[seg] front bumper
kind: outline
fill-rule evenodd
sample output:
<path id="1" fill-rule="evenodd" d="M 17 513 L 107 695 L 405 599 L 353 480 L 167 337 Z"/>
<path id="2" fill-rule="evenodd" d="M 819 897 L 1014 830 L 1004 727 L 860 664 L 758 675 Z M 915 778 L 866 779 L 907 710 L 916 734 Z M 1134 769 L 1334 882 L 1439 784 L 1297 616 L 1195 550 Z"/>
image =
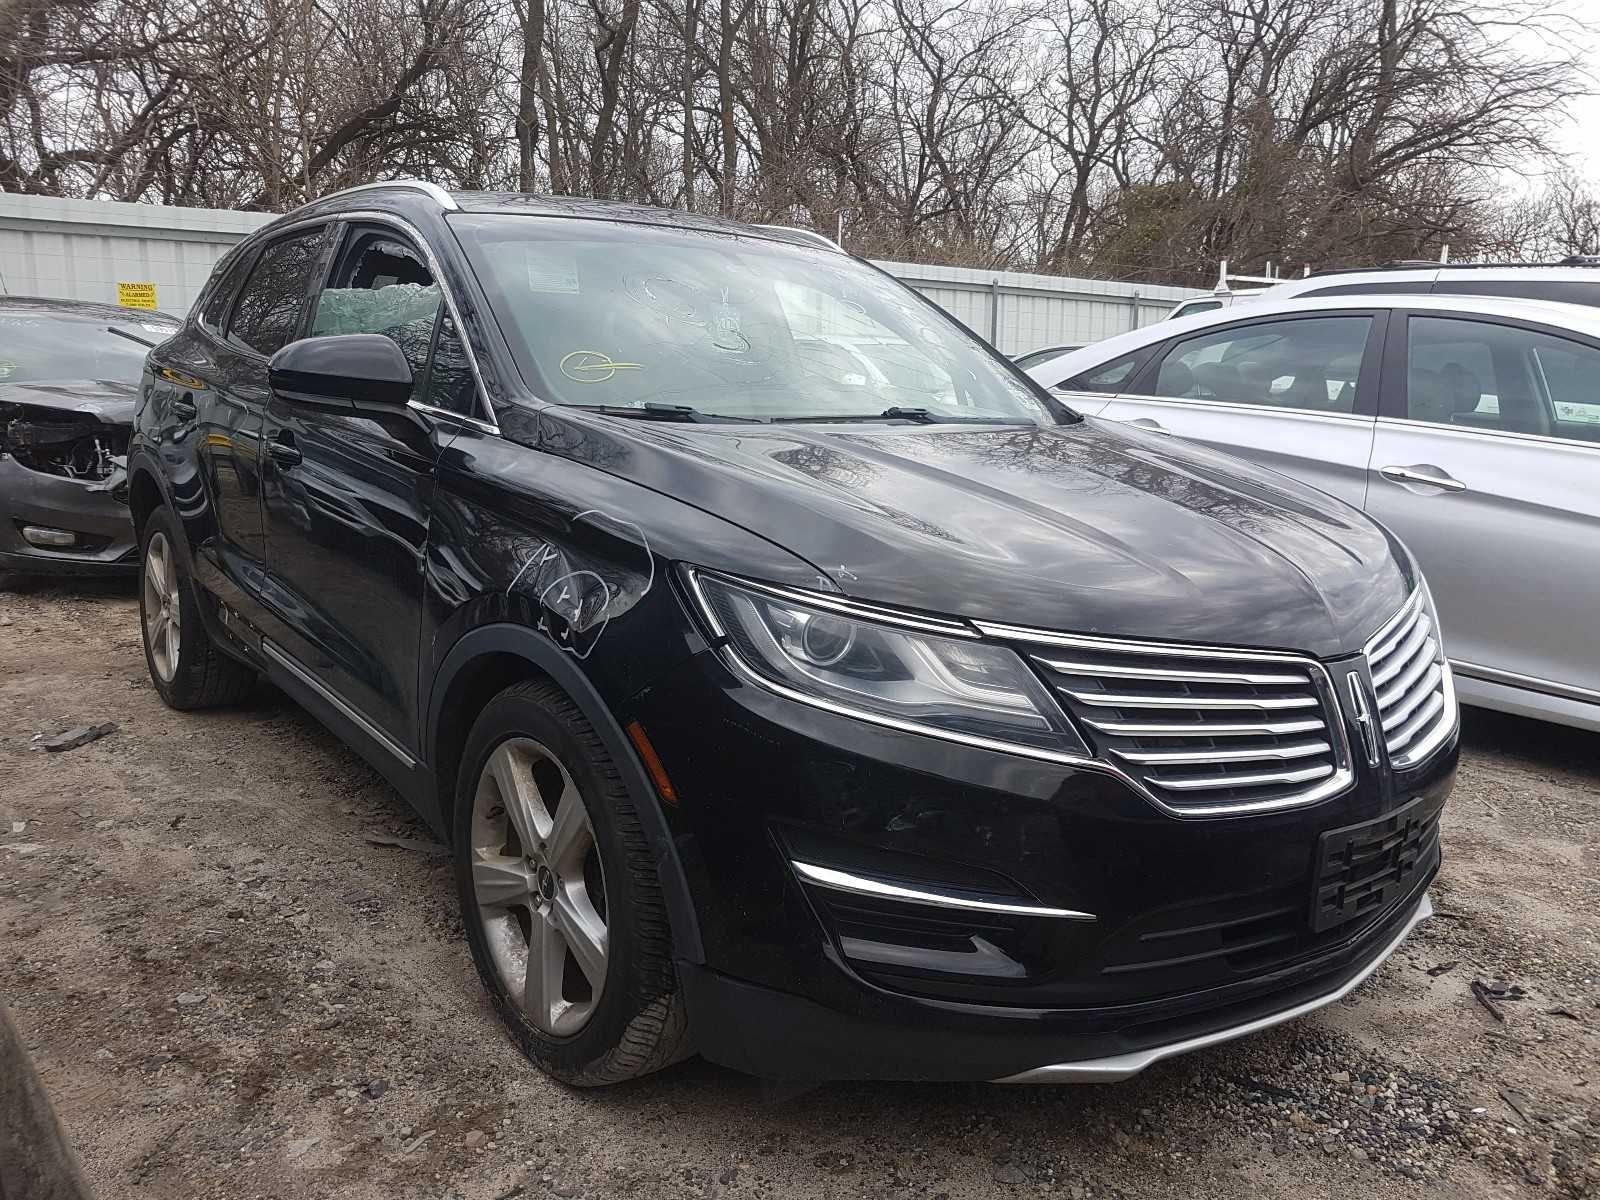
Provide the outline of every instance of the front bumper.
<path id="1" fill-rule="evenodd" d="M 1165 1059 L 1240 1038 L 1308 1014 L 1343 998 L 1361 984 L 1385 962 L 1415 928 L 1435 913 L 1429 896 L 1425 893 L 1409 911 L 1398 933 L 1378 953 L 1351 976 L 1328 991 L 1275 1012 L 1210 1032 L 1123 1054 L 1091 1059 L 1048 1064 L 1005 1077 L 995 1081 L 1010 1083 L 1063 1083 L 1114 1082 L 1126 1079 Z"/>
<path id="2" fill-rule="evenodd" d="M 137 551 L 129 506 L 110 491 L 87 482 L 31 470 L 8 455 L 0 454 L 0 571 L 36 574 L 127 576 L 137 572 Z M 20 529 L 30 525 L 69 530 L 79 535 L 81 547 L 52 549 L 34 546 L 25 540 Z"/>
<path id="3" fill-rule="evenodd" d="M 1454 781 L 1456 739 L 1404 774 L 1361 766 L 1349 791 L 1301 809 L 1227 818 L 1181 818 L 1160 811 L 1125 782 L 1098 770 L 1036 761 L 873 726 L 773 695 L 736 679 L 712 654 L 700 654 L 680 674 L 635 698 L 618 717 L 641 722 L 679 798 L 666 813 L 694 903 L 706 961 L 678 965 L 701 1054 L 730 1067 L 776 1079 L 1008 1080 L 1121 1078 L 1165 1057 L 1251 1032 L 1329 1003 L 1361 983 L 1427 913 L 1426 889 L 1439 868 L 1438 817 Z M 1331 927 L 1311 920 L 1319 846 L 1373 822 L 1400 822 L 1409 856 L 1369 907 Z M 836 886 L 840 878 L 894 880 L 902 891 L 979 896 L 978 907 L 920 905 L 889 889 L 875 897 Z M 826 867 L 834 887 L 807 873 L 806 864 Z"/>

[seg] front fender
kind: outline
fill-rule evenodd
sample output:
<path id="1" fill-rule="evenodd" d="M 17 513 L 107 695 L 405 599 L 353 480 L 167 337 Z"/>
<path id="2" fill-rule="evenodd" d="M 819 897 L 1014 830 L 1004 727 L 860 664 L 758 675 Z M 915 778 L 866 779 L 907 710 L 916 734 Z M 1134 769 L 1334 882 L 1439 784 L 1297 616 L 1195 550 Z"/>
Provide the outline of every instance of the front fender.
<path id="1" fill-rule="evenodd" d="M 657 794 L 628 738 L 573 656 L 530 627 L 501 621 L 475 628 L 457 640 L 440 664 L 426 712 L 426 747 L 437 746 L 442 713 L 453 679 L 485 655 L 512 655 L 522 659 L 558 684 L 577 705 L 601 739 L 628 788 L 650 847 L 671 923 L 675 957 L 699 964 L 705 959 L 698 923 L 678 852 L 659 805 Z"/>

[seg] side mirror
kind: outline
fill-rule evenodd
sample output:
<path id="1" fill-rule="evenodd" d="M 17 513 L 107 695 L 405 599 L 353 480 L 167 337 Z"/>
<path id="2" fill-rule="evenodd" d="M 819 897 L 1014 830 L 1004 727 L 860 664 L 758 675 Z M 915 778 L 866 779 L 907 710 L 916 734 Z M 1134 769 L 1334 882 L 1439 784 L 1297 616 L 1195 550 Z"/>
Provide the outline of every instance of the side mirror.
<path id="1" fill-rule="evenodd" d="M 383 412 L 403 411 L 413 391 L 413 375 L 402 350 L 391 338 L 380 334 L 359 333 L 300 339 L 281 348 L 268 361 L 269 383 L 274 393 L 291 402 L 327 408 Z"/>

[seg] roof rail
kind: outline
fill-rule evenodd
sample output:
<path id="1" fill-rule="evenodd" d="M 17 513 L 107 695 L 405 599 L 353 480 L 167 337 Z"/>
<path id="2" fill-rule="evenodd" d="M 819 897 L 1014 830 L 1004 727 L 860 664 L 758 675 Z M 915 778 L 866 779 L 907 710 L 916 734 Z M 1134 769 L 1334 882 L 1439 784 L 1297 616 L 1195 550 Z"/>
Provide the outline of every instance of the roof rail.
<path id="1" fill-rule="evenodd" d="M 1578 268 L 1600 268 L 1600 256 L 1570 256 L 1563 260 L 1552 262 L 1472 261 L 1455 260 L 1443 263 L 1432 260 L 1403 260 L 1360 267 L 1325 268 L 1312 273 L 1318 276 L 1327 276 L 1394 271 L 1437 270 L 1520 269 L 1546 269 L 1555 267 Z"/>
<path id="2" fill-rule="evenodd" d="M 440 186 L 431 182 L 414 179 L 396 179 L 398 180 L 379 181 L 345 188 L 321 199 L 330 199 L 337 196 L 344 196 L 365 191 L 390 188 L 406 188 L 420 191 L 427 195 L 447 211 L 459 211 L 459 206 L 453 197 Z"/>
<path id="3" fill-rule="evenodd" d="M 814 230 L 801 227 L 776 224 L 756 224 L 755 228 L 778 232 L 800 235 L 819 244 L 836 251 L 843 252 L 843 247 L 832 239 Z"/>

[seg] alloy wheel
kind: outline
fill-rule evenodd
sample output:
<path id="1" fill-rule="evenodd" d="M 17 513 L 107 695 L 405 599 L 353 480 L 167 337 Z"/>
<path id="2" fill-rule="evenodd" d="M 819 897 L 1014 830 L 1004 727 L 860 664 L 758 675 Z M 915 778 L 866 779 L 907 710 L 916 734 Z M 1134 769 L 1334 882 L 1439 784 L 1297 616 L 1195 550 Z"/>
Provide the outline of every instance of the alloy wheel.
<path id="1" fill-rule="evenodd" d="M 471 859 L 473 887 L 487 946 L 504 987 L 520 1004 L 527 1018 L 544 1033 L 565 1037 L 578 1033 L 591 1019 L 605 984 L 609 955 L 606 894 L 592 823 L 579 789 L 564 766 L 546 746 L 534 740 L 514 737 L 497 744 L 481 772 L 473 800 Z"/>
<path id="2" fill-rule="evenodd" d="M 178 669 L 181 640 L 181 611 L 178 578 L 172 547 L 164 533 L 158 530 L 152 534 L 146 547 L 143 565 L 143 612 L 145 637 L 153 667 L 161 682 L 170 684 Z"/>

